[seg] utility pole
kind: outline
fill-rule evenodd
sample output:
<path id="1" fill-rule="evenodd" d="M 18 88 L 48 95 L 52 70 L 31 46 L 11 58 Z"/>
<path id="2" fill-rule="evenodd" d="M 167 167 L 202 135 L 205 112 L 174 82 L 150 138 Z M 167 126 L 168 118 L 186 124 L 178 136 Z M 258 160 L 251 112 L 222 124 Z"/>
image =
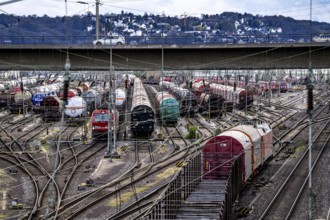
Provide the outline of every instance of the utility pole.
<path id="1" fill-rule="evenodd" d="M 183 17 L 184 21 L 184 26 L 186 31 L 187 30 L 186 21 L 187 15 L 185 11 L 183 15 L 180 16 Z"/>
<path id="2" fill-rule="evenodd" d="M 277 77 L 277 81 L 276 81 L 278 88 L 278 98 L 280 98 L 280 94 L 281 80 L 281 75 L 278 71 L 277 74 L 278 72 L 276 79 Z"/>
<path id="3" fill-rule="evenodd" d="M 313 89 L 314 87 L 312 83 L 312 73 L 313 75 L 312 66 L 312 56 L 311 47 L 310 45 L 309 52 L 309 73 L 307 87 L 307 113 L 309 116 L 308 124 L 309 128 L 309 158 L 308 166 L 309 172 L 308 194 L 309 196 L 309 212 L 308 219 L 311 220 L 313 219 L 313 213 L 312 211 L 313 207 L 313 202 L 312 181 L 312 145 L 313 147 L 312 138 L 312 128 L 313 108 Z M 310 44 L 312 41 L 312 0 L 310 0 Z"/>
<path id="4" fill-rule="evenodd" d="M 58 166 L 59 160 L 59 156 L 61 141 L 62 129 L 63 131 L 64 118 L 65 106 L 67 105 L 68 99 L 68 91 L 70 80 L 70 76 L 69 72 L 70 66 L 70 62 L 68 54 L 67 53 L 67 57 L 65 65 L 64 64 L 65 72 L 64 76 L 63 101 L 61 111 L 61 116 L 60 129 L 58 139 L 56 145 L 56 155 L 54 165 L 54 169 L 52 175 L 52 183 L 51 194 L 49 197 L 48 202 L 48 206 L 46 210 L 45 219 L 48 219 L 49 209 L 51 207 L 55 207 L 55 198 L 54 198 L 56 194 L 55 189 L 55 179 L 56 173 Z M 57 203 L 58 207 L 60 204 L 58 201 Z M 59 206 L 58 208 L 57 206 L 56 211 L 57 213 Z M 59 197 L 58 200 L 60 199 Z"/>
<path id="5" fill-rule="evenodd" d="M 112 158 L 117 158 L 121 157 L 118 154 L 116 147 L 116 142 L 115 144 L 116 138 L 115 139 L 116 133 L 116 111 L 114 102 L 115 98 L 115 75 L 112 58 L 112 35 L 111 26 L 109 27 L 110 31 L 110 59 L 109 80 L 109 100 L 108 107 L 109 111 L 108 132 L 108 139 L 107 148 L 108 152 L 109 162 L 112 162 Z M 111 24 L 111 19 L 110 21 L 110 26 Z M 111 117 L 114 116 L 113 118 Z"/>
<path id="6" fill-rule="evenodd" d="M 271 74 L 269 71 L 268 73 L 269 80 L 268 83 L 269 81 L 268 86 L 268 102 L 269 108 L 271 105 L 271 93 L 272 95 L 271 81 L 272 79 Z"/>
<path id="7" fill-rule="evenodd" d="M 162 28 L 162 51 L 161 51 L 162 53 L 161 60 L 162 58 L 161 63 L 161 77 L 163 80 L 164 74 L 164 30 L 163 32 L 164 25 Z M 164 122 L 164 118 L 161 117 L 162 125 L 162 129 L 161 127 L 162 131 L 162 139 L 163 137 Z M 165 90 L 161 89 L 162 93 L 162 103 L 164 103 L 163 96 L 163 91 Z M 159 109 L 161 110 L 161 114 L 163 110 L 164 109 Z M 162 106 L 160 106 L 160 108 L 164 107 Z"/>
<path id="8" fill-rule="evenodd" d="M 113 102 L 112 101 L 113 97 L 112 96 L 112 87 L 114 86 L 112 80 L 113 69 L 112 62 L 112 35 L 111 31 L 110 33 L 110 60 L 109 79 L 109 97 L 108 106 L 109 112 L 108 131 L 108 137 L 107 148 L 108 152 L 109 162 L 112 162 L 112 144 L 113 146 L 112 139 L 112 123 L 113 125 L 112 116 L 112 111 L 114 114 L 112 107 Z M 98 31 L 97 32 L 98 34 Z"/>
<path id="9" fill-rule="evenodd" d="M 100 0 L 96 0 L 96 40 L 100 39 L 99 38 L 99 10 Z"/>
<path id="10" fill-rule="evenodd" d="M 236 100 L 236 72 L 235 70 L 234 77 L 233 92 L 232 96 L 233 104 L 232 112 L 234 115 L 235 110 Z"/>
<path id="11" fill-rule="evenodd" d="M 23 116 L 25 119 L 25 112 L 26 114 L 25 108 L 25 104 L 24 100 L 26 96 L 25 97 L 24 88 L 22 76 L 22 73 L 20 73 L 20 76 L 21 80 L 20 85 L 22 97 L 22 106 Z"/>
<path id="12" fill-rule="evenodd" d="M 245 112 L 245 116 L 247 116 L 248 101 L 247 99 L 248 95 L 248 85 L 249 77 L 247 74 L 245 77 L 245 86 L 246 98 L 245 102 L 246 100 Z"/>
<path id="13" fill-rule="evenodd" d="M 161 78 L 163 83 L 164 81 L 164 26 L 168 24 L 164 23 L 161 23 L 162 29 L 162 33 L 161 38 L 162 42 L 161 51 Z M 160 113 L 161 127 L 161 138 L 165 137 L 164 136 L 163 130 L 164 128 L 164 119 Z M 161 86 L 160 90 L 161 88 L 162 99 L 163 101 L 163 94 L 164 90 Z M 160 106 L 160 111 L 162 114 L 163 107 L 164 106 Z M 162 16 L 166 16 L 165 15 L 164 11 Z"/>

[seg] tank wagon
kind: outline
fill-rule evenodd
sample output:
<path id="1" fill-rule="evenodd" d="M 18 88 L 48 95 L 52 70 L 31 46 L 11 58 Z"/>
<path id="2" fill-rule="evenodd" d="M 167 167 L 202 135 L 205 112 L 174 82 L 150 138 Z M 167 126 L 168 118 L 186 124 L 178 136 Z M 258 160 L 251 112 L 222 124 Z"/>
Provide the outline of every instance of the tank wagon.
<path id="1" fill-rule="evenodd" d="M 211 93 L 202 93 L 199 100 L 199 112 L 208 114 L 209 116 L 214 117 L 221 117 L 224 110 L 224 105 L 225 99 L 220 95 L 215 94 Z"/>
<path id="2" fill-rule="evenodd" d="M 14 93 L 2 92 L 0 94 L 0 107 L 7 107 L 8 102 L 9 102 L 13 101 L 15 93 L 14 95 Z"/>
<path id="3" fill-rule="evenodd" d="M 58 96 L 56 95 L 60 92 L 61 86 L 61 84 L 60 83 L 57 83 L 49 85 L 34 87 L 30 89 L 30 91 L 32 94 L 32 99 L 31 97 L 33 111 L 36 113 L 41 113 L 42 111 L 40 106 L 45 97 L 52 96 Z"/>
<path id="4" fill-rule="evenodd" d="M 130 90 L 130 86 L 126 80 L 127 84 L 123 85 L 121 85 L 119 89 L 118 87 L 115 91 L 115 104 L 116 108 L 118 111 L 119 117 L 120 115 L 120 120 L 125 121 L 126 115 L 127 101 L 128 97 L 128 93 Z M 127 89 L 125 88 L 126 86 L 124 85 L 127 85 Z"/>
<path id="5" fill-rule="evenodd" d="M 89 113 L 93 112 L 93 111 L 101 106 L 103 100 L 102 99 L 102 94 L 98 91 L 94 89 L 90 89 L 86 91 L 81 95 L 86 104 L 86 108 Z"/>
<path id="6" fill-rule="evenodd" d="M 136 136 L 147 136 L 151 134 L 154 130 L 154 110 L 151 104 L 145 89 L 142 82 L 140 78 L 135 78 L 134 80 L 134 84 L 132 100 L 131 113 L 131 129 L 132 133 Z"/>
<path id="7" fill-rule="evenodd" d="M 90 83 L 86 82 L 81 82 L 83 83 L 80 83 L 78 87 L 81 87 L 83 91 L 84 92 L 90 89 Z"/>
<path id="8" fill-rule="evenodd" d="M 90 88 L 94 90 L 95 90 L 100 94 L 102 101 L 106 99 L 104 98 L 108 98 L 106 97 L 105 96 L 106 92 L 104 87 L 100 85 L 96 85 Z"/>
<path id="9" fill-rule="evenodd" d="M 54 83 L 56 84 L 52 84 L 43 86 L 34 87 L 29 90 L 32 94 L 33 95 L 38 93 L 40 94 L 44 94 L 46 96 L 53 96 L 58 95 L 62 86 L 62 84 L 60 83 Z"/>
<path id="10" fill-rule="evenodd" d="M 0 84 L 0 92 L 5 92 L 6 91 L 6 87 L 2 84 Z"/>
<path id="11" fill-rule="evenodd" d="M 37 82 L 37 79 L 33 78 L 22 78 L 22 82 L 21 80 L 4 80 L 0 81 L 0 84 L 4 85 L 4 86 L 6 89 L 10 89 L 16 87 L 20 87 L 21 85 L 25 87 L 31 87 L 36 86 Z"/>
<path id="12" fill-rule="evenodd" d="M 166 90 L 176 98 L 180 104 L 181 115 L 186 115 L 187 113 L 192 114 L 193 114 L 196 112 L 197 104 L 197 99 L 195 95 L 190 91 L 188 89 L 182 88 L 179 86 L 174 84 L 174 83 L 164 81 L 160 83 L 160 85 L 161 87 Z"/>
<path id="13" fill-rule="evenodd" d="M 127 99 L 126 93 L 126 89 L 124 88 L 119 88 L 115 90 L 116 98 L 115 102 L 116 108 L 121 109 L 119 110 L 123 110 L 125 109 L 126 97 Z"/>
<path id="14" fill-rule="evenodd" d="M 197 104 L 197 99 L 195 95 L 190 91 L 187 89 L 182 88 L 178 87 L 174 87 L 173 93 L 177 100 L 180 100 L 180 105 L 181 113 L 182 115 L 186 115 L 187 113 L 192 114 L 194 114 L 196 110 Z"/>
<path id="15" fill-rule="evenodd" d="M 19 81 L 17 80 L 4 80 L 0 82 L 2 83 L 0 84 L 4 85 L 4 86 L 7 90 L 12 88 L 15 87 L 19 87 Z"/>
<path id="16" fill-rule="evenodd" d="M 23 105 L 25 110 L 30 110 L 32 106 L 31 97 L 32 97 L 31 93 L 27 90 L 23 90 L 23 92 L 22 93 L 21 87 L 12 87 L 11 89 L 0 92 L 0 107 L 6 107 L 12 113 L 16 113 L 23 112 Z"/>
<path id="17" fill-rule="evenodd" d="M 40 112 L 42 116 L 42 118 L 45 122 L 52 121 L 59 121 L 61 117 L 61 110 L 63 103 L 62 99 L 61 101 L 57 96 L 46 96 L 40 103 Z"/>
<path id="18" fill-rule="evenodd" d="M 69 117 L 70 118 L 76 118 L 86 116 L 86 104 L 85 100 L 81 97 L 76 96 L 68 99 L 68 103 L 65 107 L 65 111 L 64 112 L 65 116 Z"/>
<path id="19" fill-rule="evenodd" d="M 10 95 L 10 98 L 7 103 L 8 109 L 9 109 L 11 113 L 16 113 L 23 112 L 23 108 L 27 110 L 30 110 L 32 106 L 31 98 L 32 96 L 30 92 L 29 91 L 25 91 L 21 92 L 21 91 Z"/>
<path id="20" fill-rule="evenodd" d="M 159 110 L 159 114 L 162 121 L 167 122 L 172 122 L 176 123 L 177 121 L 180 116 L 180 108 L 179 103 L 172 95 L 167 92 L 158 92 L 157 94 L 156 92 L 157 107 Z"/>
<path id="21" fill-rule="evenodd" d="M 82 92 L 82 90 L 73 88 L 69 88 L 68 91 L 68 98 L 71 98 L 76 96 L 80 96 Z M 63 98 L 64 94 L 63 95 L 63 90 L 59 96 L 62 98 Z"/>

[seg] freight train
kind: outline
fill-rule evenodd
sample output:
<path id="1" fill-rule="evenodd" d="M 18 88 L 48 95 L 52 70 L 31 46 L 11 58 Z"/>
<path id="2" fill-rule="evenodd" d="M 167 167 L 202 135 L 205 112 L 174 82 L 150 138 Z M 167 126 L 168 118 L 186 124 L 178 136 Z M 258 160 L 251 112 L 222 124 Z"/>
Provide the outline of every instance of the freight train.
<path id="1" fill-rule="evenodd" d="M 92 112 L 96 109 L 99 108 L 102 104 L 104 100 L 103 99 L 103 91 L 101 86 L 100 88 L 90 89 L 82 93 L 81 97 L 82 97 L 86 104 L 86 108 L 87 112 L 91 113 Z"/>
<path id="2" fill-rule="evenodd" d="M 209 82 L 204 80 L 205 79 L 197 79 L 192 85 L 192 89 L 193 89 L 196 96 L 199 97 L 204 93 L 207 93 L 208 91 L 209 86 Z"/>
<path id="3" fill-rule="evenodd" d="M 212 93 L 202 93 L 199 100 L 199 109 L 198 107 L 199 112 L 205 114 L 210 117 L 221 117 L 225 107 L 225 99 L 220 95 L 219 95 Z"/>
<path id="4" fill-rule="evenodd" d="M 16 87 L 21 87 L 19 86 L 26 87 L 31 87 L 36 86 L 37 82 L 37 79 L 33 78 L 25 78 L 25 77 L 21 79 L 23 80 L 1 80 L 0 83 L 1 86 L 0 87 L 5 87 L 3 88 L 10 89 Z"/>
<path id="5" fill-rule="evenodd" d="M 232 103 L 239 109 L 243 109 L 253 105 L 253 92 L 251 91 L 246 90 L 242 88 L 235 88 L 231 86 L 227 86 L 219 84 L 212 83 L 211 85 L 210 83 L 210 93 L 214 94 L 218 96 L 222 96 L 228 103 Z"/>
<path id="6" fill-rule="evenodd" d="M 180 105 L 180 111 L 181 115 L 185 115 L 189 113 L 190 114 L 194 114 L 197 110 L 197 96 L 187 89 L 181 87 L 171 82 L 164 81 L 159 83 L 162 89 L 164 89 L 174 96 L 178 101 Z"/>
<path id="7" fill-rule="evenodd" d="M 243 88 L 227 85 L 236 83 L 233 81 L 228 81 L 226 85 L 215 83 L 210 83 L 204 80 L 196 80 L 192 85 L 193 90 L 195 95 L 199 98 L 199 109 L 198 107 L 199 112 L 206 112 L 211 116 L 215 116 L 219 115 L 219 112 L 226 111 L 231 111 L 233 106 L 239 109 L 243 109 L 252 105 L 253 103 L 253 89 L 247 90 Z M 239 81 L 242 87 L 244 82 Z M 217 82 L 221 82 L 219 79 Z M 223 80 L 222 83 L 226 83 Z"/>
<path id="8" fill-rule="evenodd" d="M 154 130 L 154 119 L 155 113 L 142 82 L 140 78 L 135 78 L 134 80 L 134 84 L 132 100 L 131 113 L 131 130 L 134 136 L 149 136 Z"/>
<path id="9" fill-rule="evenodd" d="M 33 107 L 32 107 L 34 112 L 36 113 L 40 113 L 41 112 L 40 107 L 41 102 L 43 101 L 45 97 L 52 96 L 57 96 L 60 91 L 61 87 L 62 87 L 62 83 L 55 83 L 50 85 L 35 87 L 30 89 L 31 95 L 32 93 L 32 97 L 31 99 Z"/>
<path id="10" fill-rule="evenodd" d="M 239 125 L 214 137 L 205 143 L 202 150 L 204 179 L 226 179 L 229 175 L 232 158 L 242 155 L 241 159 L 243 167 L 243 173 L 239 177 L 245 182 L 273 155 L 272 136 L 272 131 L 268 124 L 261 124 L 257 125 Z"/>
<path id="11" fill-rule="evenodd" d="M 221 181 L 221 185 L 218 185 L 218 190 L 224 196 L 217 201 L 222 203 L 218 211 L 220 219 L 232 219 L 232 209 L 241 189 L 258 171 L 273 155 L 272 135 L 272 131 L 268 124 L 256 124 L 254 125 L 239 125 L 214 137 L 206 142 L 203 146 L 202 151 L 202 179 L 205 181 Z"/>
<path id="12" fill-rule="evenodd" d="M 25 91 L 21 92 L 22 91 L 11 92 L 7 91 L 9 92 L 1 92 L 0 95 L 0 107 L 5 107 L 12 113 L 23 113 L 23 108 L 25 112 L 31 109 L 32 107 L 31 97 L 31 93 L 29 91 Z"/>
<path id="13" fill-rule="evenodd" d="M 63 101 L 57 96 L 46 96 L 40 103 L 40 105 L 38 110 L 41 114 L 44 121 L 59 121 L 62 115 L 62 113 Z M 65 107 L 64 116 L 72 121 L 76 120 L 74 121 L 80 122 L 85 120 L 84 117 L 87 116 L 87 112 L 86 103 L 83 98 L 82 98 L 78 96 L 74 96 L 76 97 L 69 98 L 68 101 L 67 105 Z"/>
<path id="14" fill-rule="evenodd" d="M 40 103 L 40 108 L 39 110 L 41 114 L 43 121 L 47 122 L 52 121 L 59 121 L 61 117 L 61 111 L 63 103 L 63 101 L 58 98 L 60 97 L 54 96 L 46 96 Z"/>

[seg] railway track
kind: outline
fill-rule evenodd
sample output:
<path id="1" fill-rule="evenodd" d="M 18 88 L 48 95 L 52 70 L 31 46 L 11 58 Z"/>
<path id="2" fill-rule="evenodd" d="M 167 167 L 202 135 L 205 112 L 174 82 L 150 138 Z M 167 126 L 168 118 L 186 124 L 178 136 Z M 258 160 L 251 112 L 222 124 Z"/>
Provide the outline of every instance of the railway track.
<path id="1" fill-rule="evenodd" d="M 213 136 L 214 134 L 212 130 L 210 129 L 212 128 L 207 127 L 207 125 L 206 124 L 201 122 L 201 119 L 198 119 L 195 115 L 194 118 L 185 118 L 185 120 L 186 120 L 193 126 L 198 126 L 198 131 L 200 135 L 200 137 L 206 137 Z"/>
<path id="2" fill-rule="evenodd" d="M 274 155 L 275 157 L 281 153 L 286 147 L 288 144 L 292 142 L 295 137 L 296 137 L 308 126 L 307 121 L 308 116 L 306 115 L 303 117 L 297 122 L 293 125 L 291 125 L 290 129 L 286 130 L 281 136 L 277 137 L 275 137 L 275 140 L 273 144 L 275 151 L 276 151 Z M 320 106 L 314 111 L 316 111 L 314 115 L 313 114 L 313 119 L 316 119 L 316 117 L 326 110 L 327 107 L 325 106 Z"/>
<path id="3" fill-rule="evenodd" d="M 174 147 L 161 157 L 154 155 L 158 148 L 154 146 L 150 140 L 144 140 L 144 142 L 135 142 L 133 153 L 135 154 L 135 160 L 127 171 L 118 170 L 118 172 L 123 174 L 115 178 L 111 179 L 106 183 L 98 184 L 94 187 L 82 192 L 77 192 L 77 179 L 82 179 L 81 170 L 85 169 L 87 164 L 90 166 L 89 158 L 102 151 L 107 146 L 99 143 L 86 146 L 79 149 L 72 145 L 72 139 L 73 129 L 67 132 L 62 133 L 66 143 L 61 143 L 61 149 L 58 156 L 59 164 L 55 170 L 56 176 L 50 175 L 54 168 L 50 168 L 46 161 L 34 163 L 26 155 L 32 151 L 31 146 L 28 146 L 30 140 L 44 130 L 40 128 L 41 131 L 32 129 L 28 132 L 20 131 L 21 126 L 16 123 L 11 123 L 8 118 L 3 124 L 3 130 L 7 130 L 11 133 L 17 133 L 21 132 L 21 136 L 16 136 L 17 142 L 25 142 L 21 146 L 16 143 L 15 139 L 10 139 L 12 144 L 1 157 L 6 158 L 7 162 L 13 166 L 17 166 L 21 170 L 25 170 L 22 164 L 28 164 L 27 170 L 32 171 L 33 176 L 44 180 L 36 182 L 37 186 L 36 190 L 40 192 L 37 197 L 40 202 L 35 209 L 31 209 L 31 220 L 36 213 L 41 217 L 44 212 L 48 214 L 42 218 L 66 219 L 79 218 L 89 213 L 87 209 L 91 207 L 97 207 L 109 200 L 117 201 L 115 205 L 109 208 L 109 215 L 104 219 L 119 219 L 134 216 L 137 218 L 147 210 L 151 206 L 153 202 L 166 186 L 168 180 L 150 186 L 147 184 L 154 176 L 164 172 L 169 168 L 173 168 L 177 162 L 185 163 L 191 154 L 200 149 L 201 140 L 192 141 L 188 141 L 183 138 L 180 130 L 176 127 L 168 126 L 164 126 L 165 136 L 166 140 Z M 188 123 L 199 127 L 201 138 L 206 139 L 214 135 L 214 128 L 208 125 L 212 124 L 222 128 L 222 131 L 246 119 L 244 116 L 232 115 L 228 112 L 228 116 L 237 118 L 236 122 L 225 122 L 219 123 L 212 119 L 210 124 L 204 119 L 196 115 L 194 118 L 186 119 Z M 57 201 L 53 207 L 49 206 L 48 201 L 44 199 L 48 196 L 49 187 L 44 187 L 46 179 L 50 184 L 54 181 Z M 265 121 L 274 122 L 278 119 L 285 116 L 285 114 L 274 112 L 276 119 L 272 119 L 265 113 L 262 117 Z M 132 192 L 133 195 L 130 202 L 121 201 L 122 195 L 128 192 Z M 139 188 L 148 185 L 149 189 L 143 192 L 139 192 Z M 325 121 L 329 118 L 325 116 L 318 116 L 318 121 Z M 10 147 L 15 152 L 25 152 L 21 155 L 10 152 Z M 31 123 L 31 118 L 29 119 L 24 119 L 22 123 Z M 253 117 L 253 112 L 249 112 L 248 115 Z M 282 140 L 286 137 L 279 137 L 278 141 Z M 50 160 L 54 160 L 54 156 L 50 156 Z M 37 154 L 31 154 L 36 159 Z M 31 186 L 34 178 L 30 177 L 31 181 Z M 301 121 L 300 124 L 305 124 L 305 121 Z"/>
<path id="4" fill-rule="evenodd" d="M 166 136 L 165 139 L 164 143 L 166 143 L 168 141 L 170 141 L 171 142 L 167 144 L 170 144 L 171 145 L 173 150 L 176 150 L 181 149 L 187 147 L 190 143 L 190 141 L 185 139 L 185 138 L 181 132 L 179 130 L 177 126 L 172 127 L 166 126 L 164 128 L 167 134 L 167 138 Z M 167 140 L 168 139 L 170 140 Z"/>
<path id="5" fill-rule="evenodd" d="M 263 212 L 259 219 L 263 219 L 267 216 L 272 216 L 281 219 L 290 219 L 293 213 L 296 208 L 297 203 L 303 194 L 307 184 L 309 176 L 308 169 L 305 168 L 308 167 L 308 154 L 309 146 L 295 165 L 288 176 L 280 187 L 276 194 L 272 196 L 272 199 L 266 208 Z M 330 137 L 329 134 L 329 126 L 330 120 L 327 120 L 315 137 L 313 139 L 313 143 L 317 142 L 321 144 L 313 144 L 313 154 L 312 158 L 313 164 L 313 169 L 318 162 L 326 146 L 328 145 Z"/>
<path id="6" fill-rule="evenodd" d="M 259 207 L 253 211 L 250 217 L 254 219 L 267 219 L 275 216 L 281 219 L 285 219 L 286 216 L 281 216 L 281 210 L 274 211 L 273 207 L 270 210 L 264 217 L 261 217 L 267 205 L 276 193 L 274 191 L 281 188 L 281 183 L 286 181 L 286 177 L 290 175 L 290 171 L 295 167 L 296 162 L 305 151 L 305 147 L 302 147 L 305 142 L 306 136 L 308 121 L 308 116 L 302 112 L 297 112 L 294 114 L 288 115 L 288 119 L 278 124 L 274 127 L 273 133 L 275 133 L 274 138 L 274 158 L 269 163 L 265 171 L 258 176 L 256 182 L 257 183 L 252 183 L 252 190 L 254 185 L 255 184 L 259 186 L 255 189 L 258 193 L 247 201 L 243 201 L 251 196 L 244 196 L 240 200 L 239 205 L 243 205 L 245 207 Z M 328 124 L 329 116 L 326 114 L 327 110 L 327 106 L 317 105 L 315 108 L 313 116 L 313 130 L 322 130 L 324 125 Z M 288 207 L 292 205 L 283 201 L 294 201 L 293 197 L 290 200 L 281 195 L 277 202 L 287 204 Z M 307 214 L 301 210 L 294 214 L 299 217 L 294 219 L 307 219 L 306 215 L 302 217 L 300 214 Z M 308 165 L 302 168 L 298 168 L 298 174 L 301 170 L 305 171 Z M 286 129 L 280 129 L 282 125 L 286 125 Z M 288 180 L 289 184 L 294 182 L 294 180 Z M 288 191 L 286 191 L 285 196 L 289 195 Z M 289 210 L 283 210 L 284 213 Z M 299 188 L 297 184 L 295 188 Z M 282 187 L 286 188 L 288 187 L 284 186 Z M 304 207 L 306 211 L 306 206 L 304 206 Z"/>
<path id="7" fill-rule="evenodd" d="M 196 145 L 192 145 L 184 149 L 173 152 L 171 155 L 168 155 L 150 164 L 138 163 L 142 165 L 135 166 L 130 169 L 115 180 L 112 181 L 90 191 L 80 195 L 79 198 L 76 198 L 69 203 L 59 209 L 59 217 L 65 219 L 71 219 L 81 215 L 82 213 L 86 212 L 86 209 L 99 204 L 106 199 L 118 200 L 118 195 L 122 194 L 128 191 L 133 188 L 141 187 L 146 185 L 146 179 L 151 178 L 153 179 L 156 174 L 160 173 L 169 167 L 171 167 L 178 161 L 185 161 L 189 154 L 193 153 L 192 149 L 196 149 Z M 112 213 L 112 214 L 116 213 L 116 210 L 111 211 L 111 209 L 107 211 Z M 124 204 L 123 206 L 120 202 L 120 207 L 123 208 Z M 155 190 L 157 188 L 155 184 Z M 137 201 L 139 199 L 134 199 Z M 83 204 L 81 203 L 83 200 Z"/>
<path id="8" fill-rule="evenodd" d="M 43 126 L 41 129 L 38 127 L 34 128 L 39 130 L 34 135 L 33 130 L 30 132 L 17 137 L 17 135 L 10 133 L 15 129 L 9 129 L 9 126 L 4 127 L 2 123 L 6 121 L 4 120 L 0 123 L 1 131 L 10 139 L 10 143 L 7 143 L 8 140 L 1 140 L 6 146 L 8 150 L 6 156 L 16 159 L 15 166 L 21 168 L 21 171 L 29 176 L 30 181 L 25 182 L 32 187 L 33 191 L 33 197 L 34 197 L 33 201 L 29 200 L 26 205 L 31 202 L 31 206 L 30 210 L 26 215 L 26 219 L 32 219 L 40 207 L 39 200 L 42 196 L 42 188 L 44 184 L 44 179 L 45 175 L 49 177 L 49 173 L 47 171 L 40 163 L 38 158 L 34 158 L 30 152 L 25 149 L 27 149 L 26 144 L 27 140 L 32 139 L 36 135 L 44 130 Z M 23 118 L 18 126 L 14 126 L 16 130 L 16 128 L 20 126 L 24 127 L 24 124 L 27 118 Z M 18 140 L 24 138 L 22 137 L 27 136 L 23 145 L 22 143 Z M 16 197 L 22 197 L 21 196 Z"/>

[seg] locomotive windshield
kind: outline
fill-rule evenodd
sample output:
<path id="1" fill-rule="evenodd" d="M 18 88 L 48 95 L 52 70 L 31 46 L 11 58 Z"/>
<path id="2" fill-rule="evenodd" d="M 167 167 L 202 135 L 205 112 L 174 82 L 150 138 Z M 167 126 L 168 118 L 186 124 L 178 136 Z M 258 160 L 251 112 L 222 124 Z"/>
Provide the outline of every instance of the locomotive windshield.
<path id="1" fill-rule="evenodd" d="M 104 113 L 100 114 L 95 114 L 94 117 L 94 121 L 96 122 L 109 121 L 109 115 Z"/>

